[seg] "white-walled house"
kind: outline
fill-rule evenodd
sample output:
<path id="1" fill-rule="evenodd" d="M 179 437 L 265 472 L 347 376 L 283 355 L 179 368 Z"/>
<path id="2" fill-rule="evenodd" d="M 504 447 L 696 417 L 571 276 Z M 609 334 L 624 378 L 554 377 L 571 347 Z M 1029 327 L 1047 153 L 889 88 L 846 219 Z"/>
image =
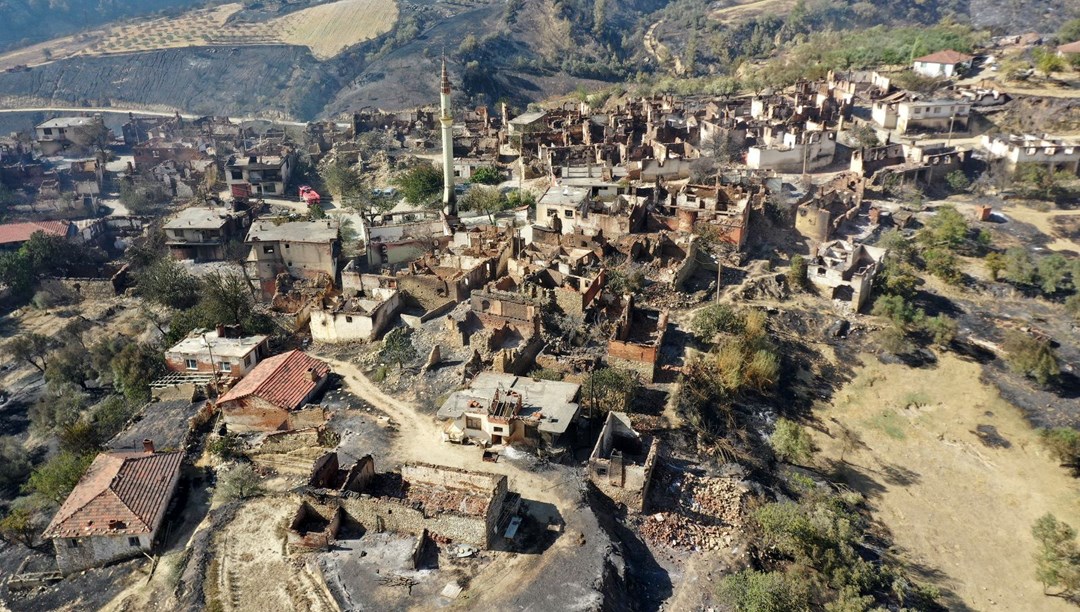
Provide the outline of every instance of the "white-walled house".
<path id="1" fill-rule="evenodd" d="M 944 50 L 915 59 L 913 63 L 913 70 L 920 75 L 935 78 L 950 78 L 970 68 L 974 58 L 969 55 L 952 50 Z"/>

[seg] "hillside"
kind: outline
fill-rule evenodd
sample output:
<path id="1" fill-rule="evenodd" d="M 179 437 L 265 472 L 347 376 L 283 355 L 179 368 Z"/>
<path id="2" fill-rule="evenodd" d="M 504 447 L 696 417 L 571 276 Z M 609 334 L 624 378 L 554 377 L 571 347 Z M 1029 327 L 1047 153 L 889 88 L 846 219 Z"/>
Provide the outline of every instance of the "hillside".
<path id="1" fill-rule="evenodd" d="M 5 27 L 0 30 L 0 49 L 19 47 L 48 39 L 76 33 L 91 27 L 118 20 L 149 15 L 160 12 L 175 14 L 190 8 L 219 3 L 205 0 L 84 0 L 75 3 L 70 0 L 1 0 L 0 5 L 0 21 Z"/>
<path id="2" fill-rule="evenodd" d="M 255 3 L 212 3 L 182 14 L 104 25 L 0 55 L 0 69 L 29 65 L 30 71 L 0 73 L 0 93 L 9 102 L 166 107 L 190 112 L 285 117 L 301 120 L 340 116 L 360 107 L 405 108 L 433 102 L 439 57 L 448 57 L 461 105 L 477 105 L 508 101 L 517 107 L 577 90 L 634 82 L 662 90 L 716 87 L 716 77 L 730 77 L 726 86 L 773 85 L 836 68 L 863 68 L 885 63 L 905 63 L 911 55 L 950 47 L 964 50 L 994 34 L 1025 32 L 1039 28 L 1049 32 L 1069 17 L 1080 16 L 1080 6 L 1069 0 L 1038 0 L 1022 10 L 1007 0 L 873 0 L 862 2 L 843 0 L 436 0 L 269 0 Z M 46 1 L 33 0 L 28 3 L 0 2 L 0 15 L 25 20 Z M 137 14 L 101 0 L 87 8 L 86 24 L 94 24 L 96 16 Z M 143 15 L 157 7 L 194 6 L 194 0 L 155 0 L 138 4 Z M 66 31 L 62 18 L 50 33 Z M 687 76 L 714 80 L 704 84 Z M 935 26 L 944 19 L 955 25 Z"/>

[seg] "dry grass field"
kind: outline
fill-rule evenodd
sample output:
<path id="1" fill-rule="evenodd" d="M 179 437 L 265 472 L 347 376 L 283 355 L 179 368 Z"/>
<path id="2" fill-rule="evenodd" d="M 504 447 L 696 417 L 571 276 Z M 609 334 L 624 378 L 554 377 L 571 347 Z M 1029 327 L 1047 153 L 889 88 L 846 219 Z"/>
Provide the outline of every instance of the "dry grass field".
<path id="1" fill-rule="evenodd" d="M 715 10 L 709 13 L 709 17 L 715 20 L 723 22 L 735 22 L 748 21 L 765 14 L 783 14 L 787 12 L 796 4 L 795 0 L 735 0 L 729 5 Z"/>
<path id="2" fill-rule="evenodd" d="M 390 30 L 398 18 L 397 4 L 391 0 L 341 0 L 309 8 L 263 22 L 230 21 L 243 7 L 237 2 L 211 8 L 192 11 L 176 18 L 161 18 L 120 24 L 62 39 L 57 39 L 8 53 L 0 56 L 0 69 L 22 64 L 33 66 L 55 60 L 79 56 L 95 56 L 137 53 L 172 48 L 287 44 L 308 47 L 316 58 L 322 60 L 333 58 L 349 47 L 378 36 Z"/>
<path id="3" fill-rule="evenodd" d="M 336 56 L 348 47 L 388 32 L 398 18 L 398 10 L 396 2 L 384 0 L 341 0 L 333 3 L 317 6 L 268 22 L 269 26 L 278 31 L 282 41 L 289 44 L 307 46 L 318 59 L 326 59 Z"/>
<path id="4" fill-rule="evenodd" d="M 872 355 L 864 355 L 856 377 L 838 392 L 831 405 L 816 415 L 833 435 L 813 434 L 821 452 L 819 462 L 831 465 L 848 485 L 866 495 L 875 519 L 891 532 L 896 553 L 921 579 L 941 587 L 950 610 L 1067 610 L 1071 607 L 1061 599 L 1045 596 L 1034 574 L 1032 522 L 1047 511 L 1080 528 L 1080 485 L 1046 453 L 1036 434 L 1017 409 L 1002 399 L 994 388 L 980 381 L 980 366 L 945 353 L 933 370 L 881 364 Z M 860 441 L 855 449 L 842 447 L 838 433 L 841 427 L 854 432 Z"/>

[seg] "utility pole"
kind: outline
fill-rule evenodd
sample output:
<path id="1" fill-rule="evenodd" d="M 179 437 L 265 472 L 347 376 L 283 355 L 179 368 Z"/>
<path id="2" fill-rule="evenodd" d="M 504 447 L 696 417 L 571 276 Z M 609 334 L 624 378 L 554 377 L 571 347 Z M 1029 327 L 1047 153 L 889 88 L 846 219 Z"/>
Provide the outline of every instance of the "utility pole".
<path id="1" fill-rule="evenodd" d="M 946 146 L 947 147 L 951 145 L 951 141 L 953 134 L 954 121 L 956 116 L 954 112 L 950 117 L 949 131 L 947 139 Z"/>

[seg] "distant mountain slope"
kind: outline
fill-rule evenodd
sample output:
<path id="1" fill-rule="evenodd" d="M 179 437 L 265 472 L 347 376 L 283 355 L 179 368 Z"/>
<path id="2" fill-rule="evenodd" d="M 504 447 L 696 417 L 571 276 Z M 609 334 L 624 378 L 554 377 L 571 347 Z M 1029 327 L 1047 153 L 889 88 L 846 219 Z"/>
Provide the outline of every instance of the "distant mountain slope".
<path id="1" fill-rule="evenodd" d="M 4 24 L 0 31 L 0 49 L 12 48 L 78 32 L 111 21 L 153 14 L 165 10 L 179 11 L 210 4 L 221 4 L 222 0 L 213 1 L 201 0 L 0 0 L 0 23 Z"/>

